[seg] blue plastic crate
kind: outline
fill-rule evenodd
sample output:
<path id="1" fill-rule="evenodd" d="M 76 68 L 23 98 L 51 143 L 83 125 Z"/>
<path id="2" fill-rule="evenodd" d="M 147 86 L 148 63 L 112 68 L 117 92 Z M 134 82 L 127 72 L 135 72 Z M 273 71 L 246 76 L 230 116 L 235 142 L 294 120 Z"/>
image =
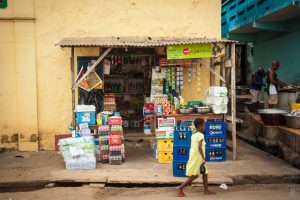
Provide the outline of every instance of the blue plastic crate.
<path id="1" fill-rule="evenodd" d="M 226 137 L 226 126 L 225 122 L 221 121 L 216 121 L 214 122 L 206 122 L 205 125 L 205 136 L 208 137 Z"/>
<path id="2" fill-rule="evenodd" d="M 179 161 L 173 160 L 173 176 L 178 177 L 186 177 L 186 166 L 187 162 L 181 161 Z"/>
<path id="3" fill-rule="evenodd" d="M 226 137 L 206 137 L 205 139 L 206 145 L 206 149 L 224 148 L 226 148 Z"/>
<path id="4" fill-rule="evenodd" d="M 206 153 L 205 151 L 206 157 L 206 162 L 216 162 L 225 161 L 226 159 L 226 148 L 220 148 L 216 149 L 206 149 Z"/>
<path id="5" fill-rule="evenodd" d="M 95 111 L 87 111 L 85 112 L 76 112 L 77 118 L 76 120 L 77 124 L 86 123 L 88 123 L 90 125 L 95 125 L 96 122 Z"/>
<path id="6" fill-rule="evenodd" d="M 174 145 L 181 146 L 190 146 L 191 142 L 192 131 L 190 127 L 184 126 L 176 126 L 174 130 Z"/>
<path id="7" fill-rule="evenodd" d="M 189 157 L 190 146 L 175 146 L 174 144 L 173 149 L 173 159 L 179 161 L 188 161 Z"/>

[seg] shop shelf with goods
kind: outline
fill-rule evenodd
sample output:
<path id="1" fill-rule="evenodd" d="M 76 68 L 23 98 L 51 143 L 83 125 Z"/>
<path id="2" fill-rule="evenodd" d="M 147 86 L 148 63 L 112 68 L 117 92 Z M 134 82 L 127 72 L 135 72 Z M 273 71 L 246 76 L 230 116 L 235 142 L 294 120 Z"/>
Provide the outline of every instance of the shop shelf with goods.
<path id="1" fill-rule="evenodd" d="M 205 131 L 206 151 L 206 161 L 209 162 L 223 161 L 226 160 L 226 123 L 222 121 L 212 121 L 210 122 L 206 122 L 205 125 Z"/>
<path id="2" fill-rule="evenodd" d="M 103 100 L 104 107 L 103 105 L 104 111 L 115 111 L 117 109 L 116 102 L 116 98 L 115 94 L 105 94 L 104 97 L 104 102 Z"/>
<path id="3" fill-rule="evenodd" d="M 144 125 L 144 134 L 147 135 L 151 135 L 155 133 L 153 132 L 151 132 L 151 119 L 153 118 L 154 112 L 154 104 L 152 103 L 150 103 L 150 98 L 145 98 L 145 104 L 143 108 Z"/>

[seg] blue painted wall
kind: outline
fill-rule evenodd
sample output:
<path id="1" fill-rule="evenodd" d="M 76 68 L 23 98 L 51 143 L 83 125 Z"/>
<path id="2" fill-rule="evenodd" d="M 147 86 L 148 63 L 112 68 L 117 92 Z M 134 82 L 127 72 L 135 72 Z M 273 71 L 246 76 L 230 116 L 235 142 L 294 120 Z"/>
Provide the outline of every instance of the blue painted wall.
<path id="1" fill-rule="evenodd" d="M 278 60 L 281 64 L 279 69 L 277 73 L 280 80 L 290 83 L 295 82 L 300 82 L 300 31 L 296 31 L 298 32 L 288 33 L 268 40 L 257 42 L 259 43 L 254 44 L 254 68 L 256 69 L 262 65 L 266 70 L 270 67 L 273 60 Z"/>

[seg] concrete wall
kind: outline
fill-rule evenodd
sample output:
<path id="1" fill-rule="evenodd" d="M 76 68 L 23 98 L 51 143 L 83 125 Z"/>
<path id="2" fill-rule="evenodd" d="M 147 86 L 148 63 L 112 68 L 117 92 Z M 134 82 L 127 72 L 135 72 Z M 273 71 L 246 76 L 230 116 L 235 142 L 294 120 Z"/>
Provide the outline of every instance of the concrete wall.
<path id="1" fill-rule="evenodd" d="M 281 65 L 277 73 L 280 80 L 290 83 L 295 82 L 300 82 L 300 60 L 299 56 L 300 48 L 300 31 L 296 32 L 285 34 L 281 36 L 266 40 L 258 42 L 254 45 L 254 64 L 255 70 L 262 65 L 266 70 L 270 67 L 273 60 L 278 60 Z"/>
<path id="2" fill-rule="evenodd" d="M 87 1 L 77 0 L 53 0 L 49 1 L 41 0 L 9 0 L 7 9 L 0 9 L 0 51 L 6 54 L 1 53 L 0 66 L 1 72 L 0 103 L 0 136 L 5 135 L 10 139 L 16 132 L 21 141 L 31 141 L 30 145 L 32 149 L 27 146 L 23 150 L 37 150 L 37 143 L 34 136 L 38 133 L 40 150 L 55 150 L 54 136 L 69 133 L 68 128 L 71 121 L 71 95 L 70 48 L 62 49 L 54 45 L 65 37 L 139 36 L 180 37 L 198 37 L 221 38 L 220 15 L 221 4 L 220 0 L 188 0 L 184 1 L 178 0 L 162 0 L 158 1 L 144 0 L 91 0 Z M 75 56 L 99 56 L 99 49 L 94 48 L 76 50 Z M 9 147 L 8 143 L 0 143 L 0 147 Z M 22 145 L 26 143 L 20 143 L 18 148 Z M 17 143 L 11 146 L 16 147 Z M 3 72 L 8 72 L 5 76 Z"/>

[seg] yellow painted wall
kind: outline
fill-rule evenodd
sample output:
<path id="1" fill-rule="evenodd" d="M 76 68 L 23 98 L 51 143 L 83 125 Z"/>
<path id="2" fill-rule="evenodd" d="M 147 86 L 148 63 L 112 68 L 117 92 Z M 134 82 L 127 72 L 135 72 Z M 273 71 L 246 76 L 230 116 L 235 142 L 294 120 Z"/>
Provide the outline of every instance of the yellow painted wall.
<path id="1" fill-rule="evenodd" d="M 22 151 L 34 151 L 38 150 L 38 137 L 37 104 L 36 68 L 35 59 L 36 59 L 35 48 L 35 37 L 34 20 L 29 19 L 34 16 L 33 9 L 33 0 L 15 0 L 13 1 L 8 1 L 8 8 L 0 10 L 0 32 L 1 44 L 0 48 L 1 54 L 0 62 L 1 68 L 1 85 L 0 89 L 1 91 L 0 98 L 1 102 L 0 107 L 1 112 L 0 125 L 0 130 L 1 140 L 0 147 L 17 148 Z"/>
<path id="2" fill-rule="evenodd" d="M 39 149 L 44 150 L 54 150 L 54 136 L 60 134 L 69 134 L 68 127 L 71 121 L 71 91 L 70 52 L 69 48 L 62 49 L 54 45 L 65 37 L 143 36 L 162 37 L 202 37 L 221 38 L 220 16 L 221 0 L 161 0 L 157 1 L 149 0 L 90 0 L 86 1 L 78 0 L 9 0 L 7 9 L 0 9 L 0 52 L 9 49 L 4 60 L 0 59 L 1 77 L 4 70 L 10 74 L 0 81 L 10 80 L 11 86 L 1 85 L 0 91 L 4 94 L 0 99 L 11 107 L 0 105 L 0 112 L 6 114 L 12 110 L 22 115 L 6 119 L 1 118 L 0 127 L 6 127 L 6 132 L 0 132 L 11 136 L 16 131 L 20 134 L 24 129 L 27 136 L 27 130 L 31 130 L 34 135 L 37 131 L 40 138 Z M 75 53 L 78 56 L 96 56 L 100 53 L 98 48 L 77 49 Z M 15 71 L 22 67 L 31 71 L 26 74 L 25 85 L 21 84 L 23 76 Z M 27 116 L 26 112 L 32 110 L 29 116 L 32 120 L 31 122 L 26 119 L 24 123 L 19 123 L 21 118 Z M 28 89 L 29 84 L 31 88 L 27 98 L 23 98 L 24 92 L 19 90 Z M 2 44 L 9 40 L 11 46 L 6 49 Z M 15 36 L 4 40 L 2 34 Z M 30 52 L 22 52 L 27 47 Z M 16 120 L 19 125 L 17 129 L 15 124 Z M 19 18 L 27 18 L 25 22 Z M 3 27 L 10 27 L 4 31 L 3 31 Z M 10 70 L 3 66 L 11 66 Z M 28 20 L 28 18 L 35 18 L 35 20 Z M 23 105 L 29 103 L 28 107 Z M 21 41 L 16 42 L 16 38 Z M 14 88 L 14 92 L 9 91 Z"/>
<path id="3" fill-rule="evenodd" d="M 18 130 L 17 107 L 16 81 L 15 58 L 15 48 L 14 27 L 14 23 L 10 21 L 0 21 L 0 137 L 1 141 L 0 143 L 0 147 L 13 148 L 17 148 L 17 141 L 12 138 L 14 134 L 17 136 Z"/>

